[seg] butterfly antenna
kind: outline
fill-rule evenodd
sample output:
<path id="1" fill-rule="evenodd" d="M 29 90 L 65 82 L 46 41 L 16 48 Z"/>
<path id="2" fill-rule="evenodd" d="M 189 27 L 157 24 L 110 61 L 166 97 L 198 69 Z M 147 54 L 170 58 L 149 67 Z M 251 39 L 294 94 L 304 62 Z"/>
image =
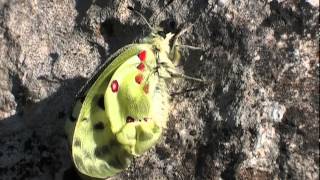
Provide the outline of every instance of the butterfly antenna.
<path id="1" fill-rule="evenodd" d="M 135 13 L 140 16 L 147 25 L 151 31 L 154 31 L 154 29 L 143 15 L 132 7 L 130 6 L 127 7 L 127 8 Z"/>
<path id="2" fill-rule="evenodd" d="M 189 25 L 187 28 L 182 29 L 176 34 L 174 35 L 173 40 L 173 45 L 176 46 L 177 44 L 178 38 L 193 27 L 194 24 Z"/>

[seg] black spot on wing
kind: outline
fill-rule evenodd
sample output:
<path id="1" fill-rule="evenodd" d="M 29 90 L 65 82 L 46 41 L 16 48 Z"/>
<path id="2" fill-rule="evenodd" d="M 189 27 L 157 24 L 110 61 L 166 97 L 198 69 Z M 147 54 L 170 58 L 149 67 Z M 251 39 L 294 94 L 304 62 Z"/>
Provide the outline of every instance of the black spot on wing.
<path id="1" fill-rule="evenodd" d="M 99 158 L 104 157 L 102 156 L 106 156 L 105 155 L 110 153 L 110 149 L 109 145 L 104 145 L 102 146 L 96 147 L 94 151 L 94 154 Z"/>
<path id="2" fill-rule="evenodd" d="M 104 110 L 105 110 L 104 97 L 103 95 L 102 95 L 98 97 L 98 99 L 97 103 L 100 108 Z"/>
<path id="3" fill-rule="evenodd" d="M 77 147 L 81 147 L 81 141 L 80 140 L 76 138 L 73 143 L 74 146 Z"/>
<path id="4" fill-rule="evenodd" d="M 133 118 L 130 116 L 128 116 L 126 120 L 127 123 L 131 123 L 135 121 L 134 118 Z"/>
<path id="5" fill-rule="evenodd" d="M 105 127 L 104 123 L 100 121 L 98 122 L 95 124 L 94 124 L 93 128 L 96 130 L 103 130 Z"/>
<path id="6" fill-rule="evenodd" d="M 117 169 L 123 169 L 127 167 L 127 165 L 124 159 L 123 160 L 121 159 L 120 158 L 118 155 L 116 155 L 112 157 L 113 158 L 109 160 L 108 163 L 109 165 Z"/>

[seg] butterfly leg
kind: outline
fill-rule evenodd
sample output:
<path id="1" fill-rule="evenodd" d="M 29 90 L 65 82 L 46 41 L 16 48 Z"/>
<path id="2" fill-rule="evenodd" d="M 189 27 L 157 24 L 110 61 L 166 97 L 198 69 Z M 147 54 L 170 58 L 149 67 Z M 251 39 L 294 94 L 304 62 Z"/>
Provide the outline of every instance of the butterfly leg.
<path id="1" fill-rule="evenodd" d="M 171 77 L 176 78 L 181 78 L 189 80 L 198 81 L 196 82 L 206 83 L 206 81 L 202 79 L 189 76 L 182 73 L 174 72 L 176 73 L 171 73 Z"/>

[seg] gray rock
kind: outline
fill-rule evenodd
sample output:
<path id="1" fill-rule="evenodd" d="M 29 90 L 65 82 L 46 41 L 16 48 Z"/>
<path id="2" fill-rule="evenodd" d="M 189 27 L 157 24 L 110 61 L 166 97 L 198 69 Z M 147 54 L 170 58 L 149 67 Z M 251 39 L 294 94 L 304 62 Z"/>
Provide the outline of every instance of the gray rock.
<path id="1" fill-rule="evenodd" d="M 169 84 L 172 95 L 170 121 L 165 134 L 157 146 L 134 161 L 130 168 L 109 179 L 319 179 L 319 44 L 318 5 L 311 6 L 308 2 L 290 1 L 139 1 L 124 0 L 118 1 L 100 0 L 78 1 L 34 1 L 0 0 L 0 174 L 0 179 L 68 179 L 75 178 L 76 174 L 72 168 L 72 163 L 63 129 L 65 120 L 71 107 L 76 93 L 85 82 L 108 56 L 124 45 L 137 41 L 147 35 L 149 30 L 142 20 L 126 8 L 132 6 L 146 16 L 151 24 L 163 26 L 167 31 L 174 31 L 186 25 L 194 23 L 194 27 L 181 38 L 182 44 L 202 47 L 201 51 L 197 50 L 183 49 L 182 54 L 184 60 L 179 67 L 182 73 L 195 77 L 200 77 L 209 81 L 207 85 L 182 79 L 175 79 Z"/>

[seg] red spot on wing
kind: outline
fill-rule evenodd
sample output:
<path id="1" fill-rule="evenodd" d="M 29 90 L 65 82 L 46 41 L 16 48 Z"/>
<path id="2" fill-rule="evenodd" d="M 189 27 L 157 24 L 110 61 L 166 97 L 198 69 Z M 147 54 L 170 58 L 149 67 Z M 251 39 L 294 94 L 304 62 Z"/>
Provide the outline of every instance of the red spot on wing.
<path id="1" fill-rule="evenodd" d="M 117 80 L 113 80 L 111 84 L 111 88 L 112 92 L 117 92 L 119 89 L 119 85 Z"/>
<path id="2" fill-rule="evenodd" d="M 126 122 L 129 123 L 134 122 L 134 118 L 130 116 L 127 116 Z"/>
<path id="3" fill-rule="evenodd" d="M 141 51 L 138 55 L 138 56 L 140 60 L 141 61 L 145 61 L 146 57 L 146 51 L 145 50 Z"/>
<path id="4" fill-rule="evenodd" d="M 149 85 L 147 84 L 145 84 L 143 88 L 144 91 L 147 95 L 149 91 Z"/>
<path id="5" fill-rule="evenodd" d="M 144 71 L 145 65 L 142 63 L 140 63 L 137 67 L 137 69 L 141 70 L 139 71 Z"/>
<path id="6" fill-rule="evenodd" d="M 142 74 L 139 74 L 135 76 L 135 79 L 136 83 L 141 84 L 141 83 L 143 79 L 143 78 Z"/>

